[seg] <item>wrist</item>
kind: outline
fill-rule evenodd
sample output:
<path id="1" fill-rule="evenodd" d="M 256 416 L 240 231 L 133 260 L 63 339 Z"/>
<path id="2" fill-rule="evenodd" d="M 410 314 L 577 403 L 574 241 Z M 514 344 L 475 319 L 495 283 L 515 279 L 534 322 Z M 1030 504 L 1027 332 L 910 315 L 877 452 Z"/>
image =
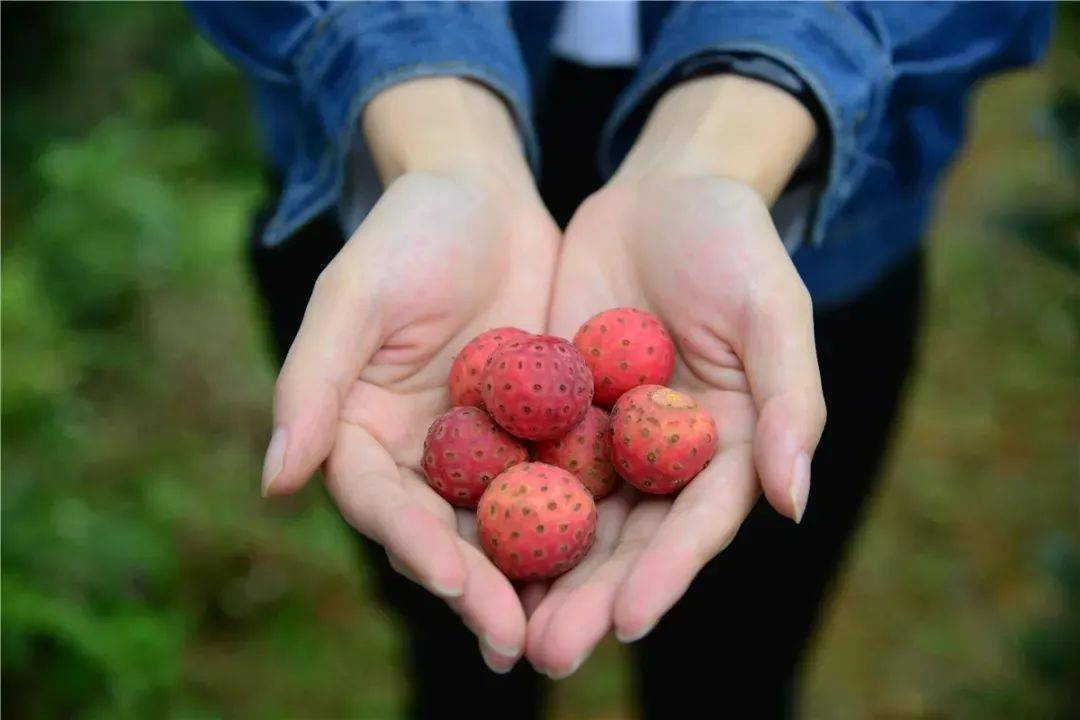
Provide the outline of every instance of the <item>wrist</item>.
<path id="1" fill-rule="evenodd" d="M 724 177 L 747 184 L 771 204 L 778 196 L 816 137 L 816 125 L 810 112 L 792 95 L 767 83 L 735 75 L 716 75 L 687 81 L 672 88 L 657 102 L 633 147 L 616 174 L 614 182 L 652 178 Z"/>
<path id="2" fill-rule="evenodd" d="M 377 94 L 366 107 L 361 120 L 363 138 L 385 187 L 405 173 L 426 172 L 469 177 L 506 188 L 533 189 L 533 181 L 516 126 L 509 110 L 498 95 L 482 85 L 461 77 L 429 77 L 407 81 L 393 86 Z"/>

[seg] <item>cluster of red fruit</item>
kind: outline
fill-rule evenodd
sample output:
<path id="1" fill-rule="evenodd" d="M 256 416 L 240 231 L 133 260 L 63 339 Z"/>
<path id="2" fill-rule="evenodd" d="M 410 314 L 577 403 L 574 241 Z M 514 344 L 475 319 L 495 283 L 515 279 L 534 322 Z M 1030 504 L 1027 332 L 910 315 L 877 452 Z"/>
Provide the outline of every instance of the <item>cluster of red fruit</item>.
<path id="1" fill-rule="evenodd" d="M 534 335 L 512 327 L 486 331 L 468 343 L 456 357 L 448 381 L 453 408 L 433 422 L 425 441 L 422 465 L 430 485 L 454 506 L 476 508 L 481 545 L 498 568 L 512 580 L 552 578 L 574 567 L 589 550 L 595 537 L 597 516 L 595 501 L 614 491 L 619 477 L 645 493 L 661 494 L 679 491 L 707 465 L 718 445 L 715 422 L 693 398 L 665 387 L 674 369 L 674 344 L 656 316 L 635 308 L 617 308 L 596 315 L 579 328 L 572 343 L 554 336 Z"/>

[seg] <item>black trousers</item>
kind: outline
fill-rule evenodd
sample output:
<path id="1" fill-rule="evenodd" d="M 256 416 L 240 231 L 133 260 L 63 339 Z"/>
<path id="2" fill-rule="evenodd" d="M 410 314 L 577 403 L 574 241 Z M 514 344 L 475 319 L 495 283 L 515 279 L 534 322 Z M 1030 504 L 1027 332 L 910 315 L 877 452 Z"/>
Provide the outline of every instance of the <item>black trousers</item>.
<path id="1" fill-rule="evenodd" d="M 646 718 L 730 717 L 775 718 L 791 716 L 799 663 L 810 641 L 829 587 L 842 563 L 849 540 L 875 484 L 913 360 L 923 289 L 922 256 L 913 255 L 865 294 L 843 306 L 814 314 L 817 347 L 829 417 L 812 468 L 813 487 L 801 526 L 776 514 L 762 499 L 751 513 L 733 543 L 704 569 L 684 597 L 646 638 L 633 645 L 640 706 Z M 495 675 L 482 664 L 475 639 L 446 605 L 391 570 L 382 551 L 363 539 L 368 563 L 373 565 L 381 599 L 395 609 L 403 620 L 412 685 L 409 712 L 415 718 L 457 718 L 461 712 L 464 689 L 483 702 L 470 703 L 467 714 L 470 718 L 540 718 L 545 684 L 524 661 L 506 676 Z M 582 198 L 601 185 L 594 164 L 597 133 L 626 77 L 622 71 L 598 71 L 558 64 L 549 90 L 560 98 L 538 119 L 545 162 L 540 191 L 557 221 L 564 225 Z M 341 232 L 332 216 L 318 218 L 283 245 L 269 250 L 253 240 L 251 258 L 280 360 L 295 336 L 316 276 L 343 244 Z"/>

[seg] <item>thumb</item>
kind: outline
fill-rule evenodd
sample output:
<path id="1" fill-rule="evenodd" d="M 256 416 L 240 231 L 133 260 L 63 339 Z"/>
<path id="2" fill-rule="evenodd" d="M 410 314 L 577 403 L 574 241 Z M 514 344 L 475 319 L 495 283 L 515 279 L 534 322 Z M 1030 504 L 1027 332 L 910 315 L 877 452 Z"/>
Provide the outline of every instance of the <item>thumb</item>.
<path id="1" fill-rule="evenodd" d="M 378 322 L 371 310 L 369 295 L 344 271 L 340 256 L 323 271 L 315 285 L 299 331 L 291 347 L 275 386 L 274 409 L 274 428 L 265 457 L 262 476 L 262 492 L 264 496 L 292 494 L 301 489 L 329 454 L 333 446 L 341 404 L 349 389 L 378 346 Z"/>
<path id="2" fill-rule="evenodd" d="M 801 521 L 809 496 L 811 459 L 823 431 L 826 415 L 814 339 L 812 306 L 809 295 L 792 268 L 781 290 L 767 293 L 767 300 L 757 305 L 748 320 L 745 357 L 751 390 L 759 414 L 754 439 L 754 462 L 765 496 L 777 511 L 797 522 Z"/>

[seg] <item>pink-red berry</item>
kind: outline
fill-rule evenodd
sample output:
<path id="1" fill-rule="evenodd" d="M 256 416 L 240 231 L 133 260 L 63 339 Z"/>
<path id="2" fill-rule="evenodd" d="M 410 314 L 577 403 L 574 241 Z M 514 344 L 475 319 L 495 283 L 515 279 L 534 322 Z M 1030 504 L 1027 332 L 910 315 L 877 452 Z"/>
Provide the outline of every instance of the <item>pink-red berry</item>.
<path id="1" fill-rule="evenodd" d="M 644 385 L 626 392 L 613 407 L 610 417 L 610 427 L 612 460 L 619 475 L 633 486 L 647 493 L 662 494 L 675 492 L 684 487 L 709 463 L 717 448 L 717 427 L 709 414 L 690 396 L 668 388 L 655 385 Z"/>
<path id="2" fill-rule="evenodd" d="M 621 395 L 632 388 L 647 384 L 665 385 L 670 379 L 674 368 L 675 350 L 670 336 L 657 317 L 646 311 L 634 308 L 614 308 L 597 314 L 584 323 L 574 336 L 573 343 L 585 358 L 594 379 L 596 404 L 606 407 L 611 407 Z"/>
<path id="3" fill-rule="evenodd" d="M 449 389 L 451 405 L 483 407 L 480 389 L 482 376 L 486 361 L 504 341 L 512 338 L 530 335 L 526 331 L 511 327 L 502 327 L 483 332 L 474 338 L 461 349 L 454 359 L 449 376 Z"/>
<path id="4" fill-rule="evenodd" d="M 530 336 L 506 340 L 488 359 L 482 381 L 481 392 L 484 405 L 495 421 L 514 436 L 530 440 L 546 440 L 563 436 L 582 419 L 591 403 L 593 394 L 593 381 L 584 360 L 572 344 L 561 338 L 550 336 Z"/>
<path id="5" fill-rule="evenodd" d="M 498 427 L 483 410 L 472 407 L 456 407 L 437 418 L 428 430 L 423 449 L 422 466 L 430 486 L 454 506 L 474 509 L 482 494 L 492 479 L 510 467 L 528 460 L 527 448 L 522 443 Z"/>
<path id="6" fill-rule="evenodd" d="M 600 408 L 594 406 L 589 408 L 582 421 L 561 438 L 535 443 L 532 456 L 537 461 L 557 466 L 574 474 L 597 501 L 615 490 L 618 478 L 610 459 L 610 443 L 608 414 Z"/>
<path id="7" fill-rule="evenodd" d="M 533 462 L 516 465 L 494 479 L 481 498 L 477 511 L 478 530 L 482 548 L 497 567 L 511 580 L 540 580 L 562 574 L 578 564 L 591 547 L 595 537 L 597 514 L 593 498 L 572 474 L 555 466 Z"/>

